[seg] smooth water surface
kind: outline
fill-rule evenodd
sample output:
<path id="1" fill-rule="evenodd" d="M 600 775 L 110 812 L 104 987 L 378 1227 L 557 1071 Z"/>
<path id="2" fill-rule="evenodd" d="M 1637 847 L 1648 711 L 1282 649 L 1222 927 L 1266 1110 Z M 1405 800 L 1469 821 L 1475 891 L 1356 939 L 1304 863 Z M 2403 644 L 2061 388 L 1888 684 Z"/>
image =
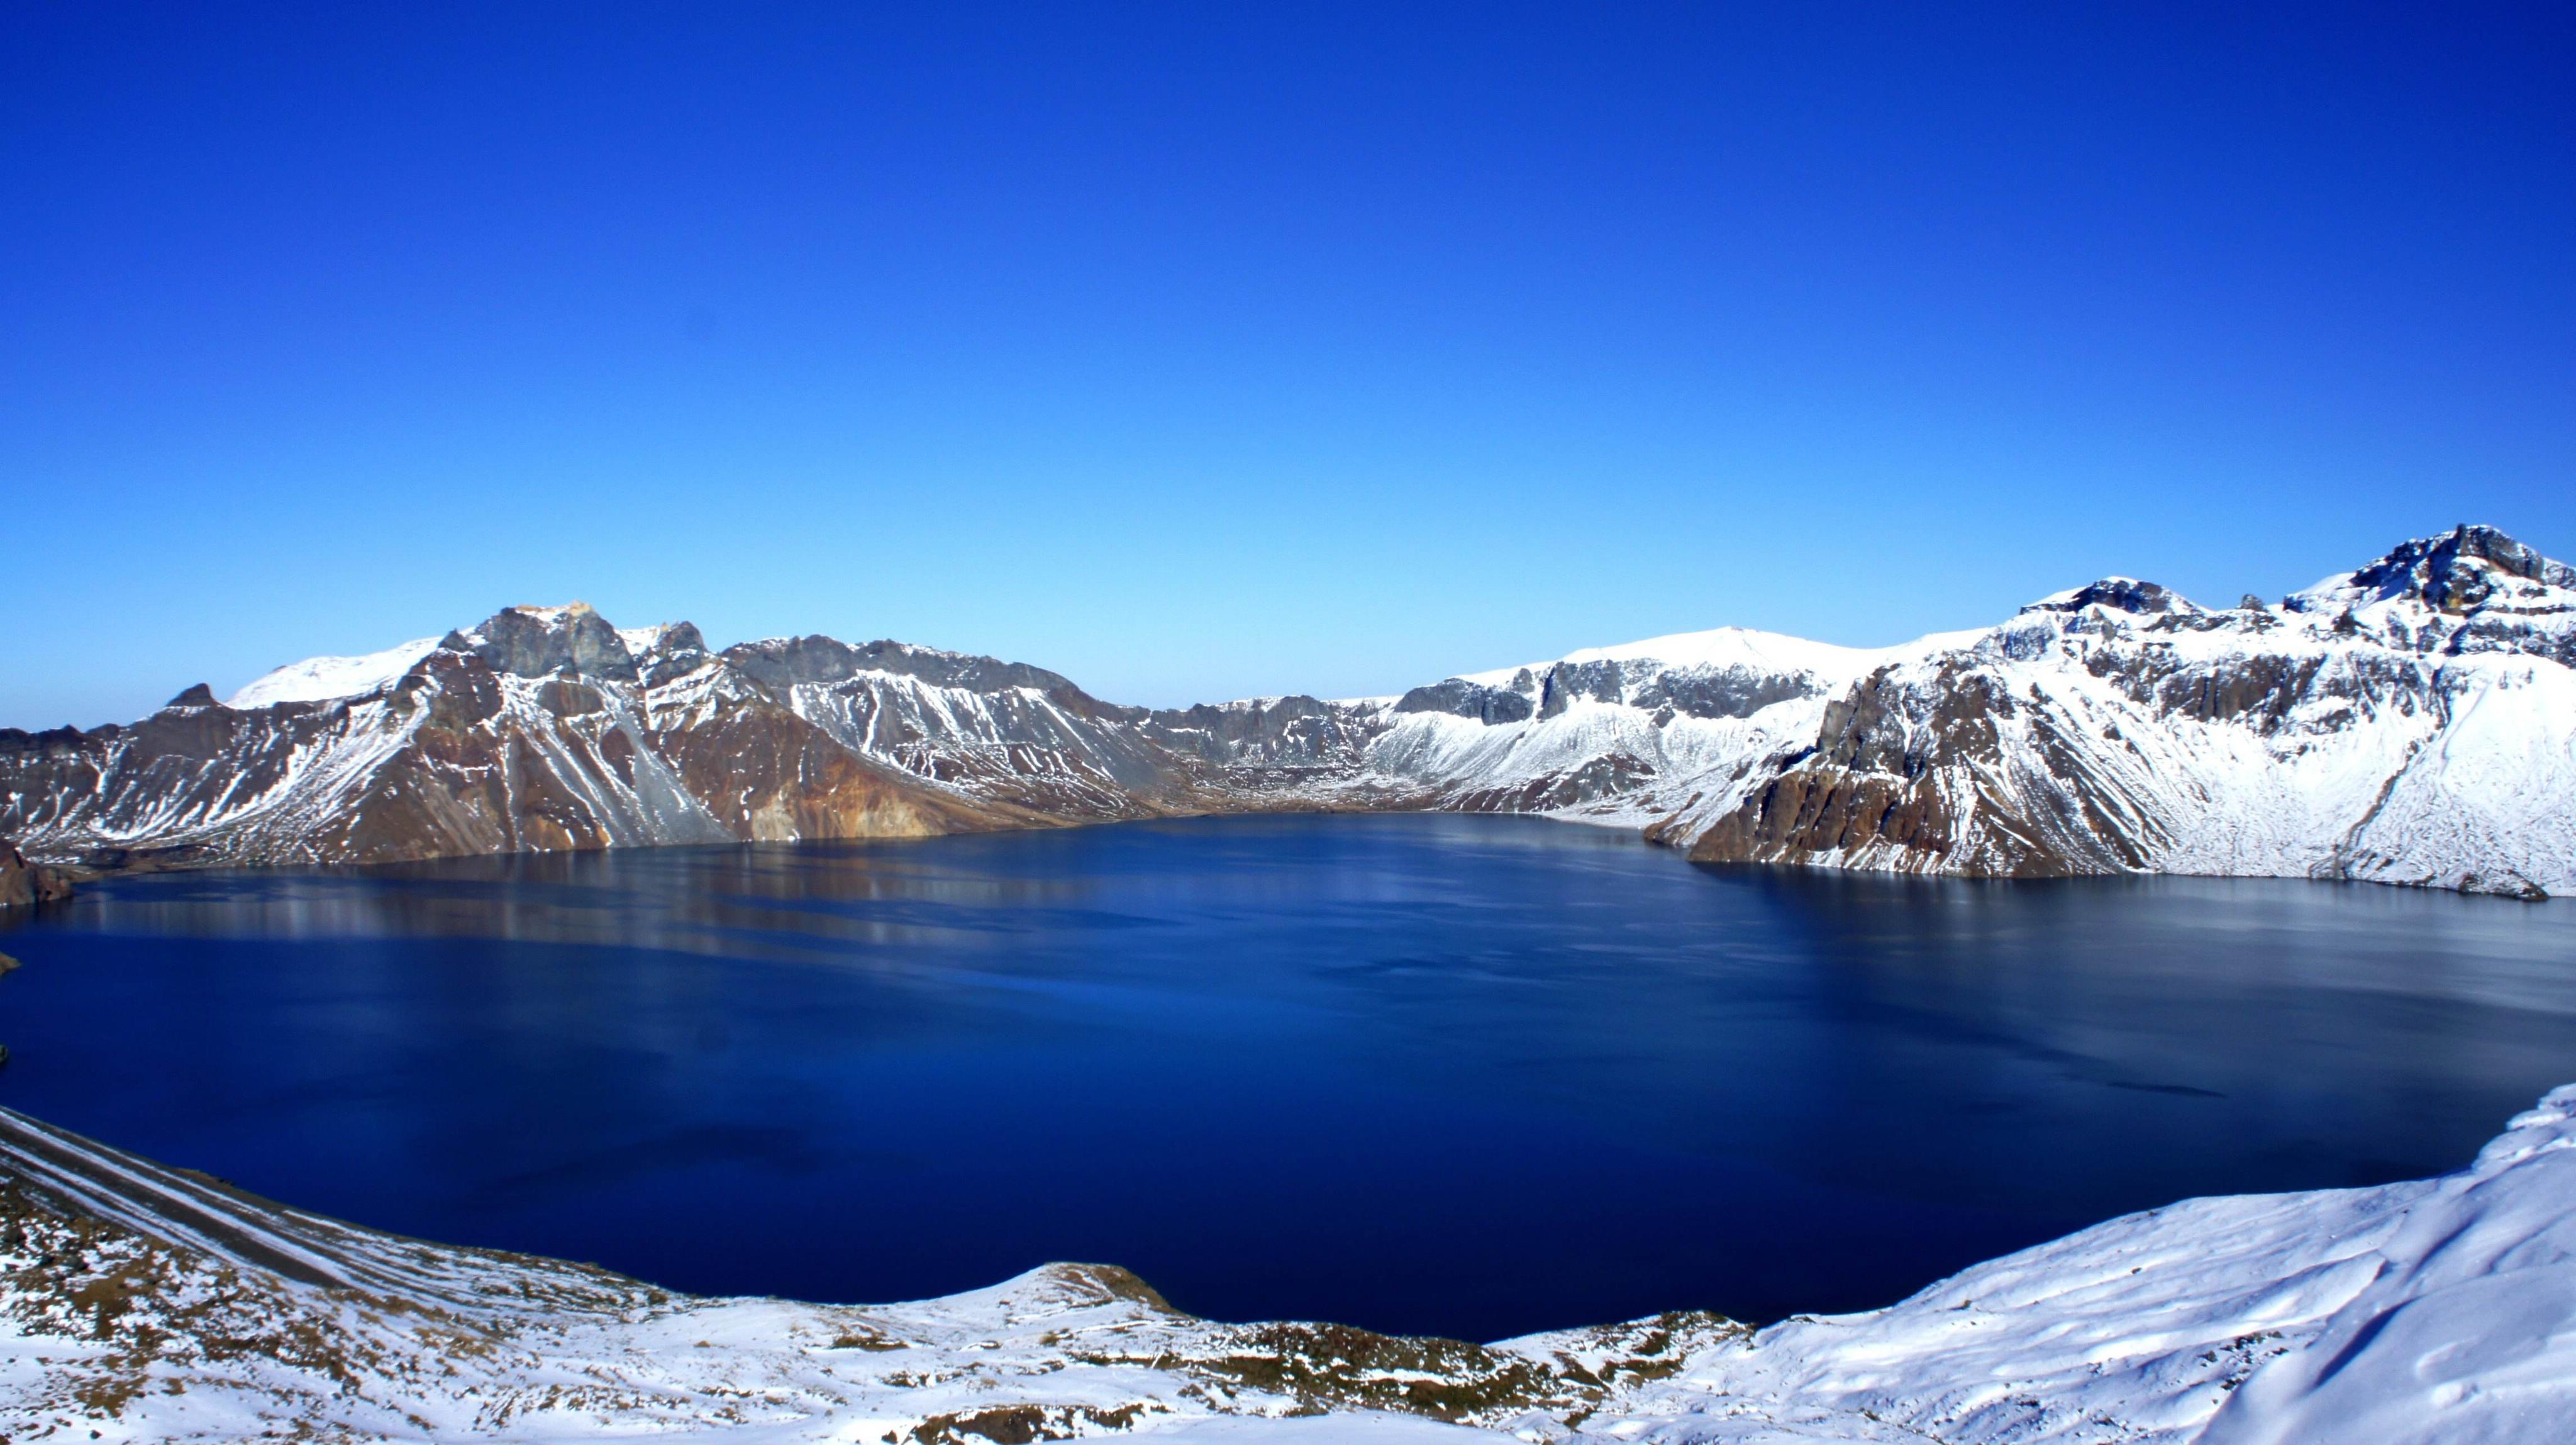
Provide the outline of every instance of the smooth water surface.
<path id="1" fill-rule="evenodd" d="M 324 874 L 179 874 L 111 881 L 0 936 L 27 966 L 0 981 L 1 1103 L 307 1208 L 418 1236 L 592 1260 L 688 1291 L 884 1301 L 982 1285 L 1050 1259 L 1129 1264 L 1188 1309 L 1222 1318 L 1313 1317 L 1479 1338 L 1696 1306 L 1753 1318 L 1881 1305 L 1965 1264 L 2123 1212 L 2194 1194 L 2368 1183 L 2451 1170 L 2547 1087 L 2576 1079 L 2576 909 L 2357 885 L 2167 879 L 2008 884 L 1697 867 L 1624 834 L 1522 818 L 1288 816 L 1131 825 L 898 843 L 657 850 L 473 860 Z"/>

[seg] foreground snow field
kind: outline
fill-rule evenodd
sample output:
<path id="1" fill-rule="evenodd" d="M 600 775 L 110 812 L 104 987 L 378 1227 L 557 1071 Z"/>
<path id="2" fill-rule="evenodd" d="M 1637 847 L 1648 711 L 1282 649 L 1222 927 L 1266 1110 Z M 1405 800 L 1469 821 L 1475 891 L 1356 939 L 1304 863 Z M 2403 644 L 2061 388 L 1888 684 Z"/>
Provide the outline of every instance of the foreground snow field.
<path id="1" fill-rule="evenodd" d="M 713 1434 L 744 1441 L 1003 1442 L 1124 1434 L 1195 1443 L 1425 1445 L 1442 1440 L 1733 1442 L 2372 1442 L 2565 1442 L 2576 1419 L 2576 1084 L 2515 1119 L 2466 1169 L 2443 1178 L 2361 1189 L 2193 1200 L 2121 1219 L 1969 1270 L 1881 1311 L 1750 1328 L 1689 1313 L 1477 1346 L 1308 1324 L 1224 1325 L 1179 1314 L 1122 1269 L 1057 1264 L 970 1294 L 879 1308 L 680 1296 L 582 1266 L 404 1240 L 292 1211 L 0 1110 L 0 1435 L 25 1440 L 452 1439 L 560 1440 Z"/>

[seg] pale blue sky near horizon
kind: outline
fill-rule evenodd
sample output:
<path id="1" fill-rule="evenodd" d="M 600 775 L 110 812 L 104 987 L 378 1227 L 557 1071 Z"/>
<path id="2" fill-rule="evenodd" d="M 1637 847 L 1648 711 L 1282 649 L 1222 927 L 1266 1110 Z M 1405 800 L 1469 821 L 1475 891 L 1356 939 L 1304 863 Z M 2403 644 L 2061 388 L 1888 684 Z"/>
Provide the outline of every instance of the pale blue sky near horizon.
<path id="1" fill-rule="evenodd" d="M 0 478 L 14 584 L 0 643 L 0 727 L 130 720 L 198 680 L 227 692 L 274 664 L 442 632 L 512 603 L 586 599 L 623 625 L 687 617 L 719 643 L 790 632 L 904 640 L 1037 662 L 1121 702 L 1167 704 L 1287 691 L 1358 696 L 1609 642 L 1735 623 L 1859 645 L 1996 621 L 2029 598 L 2116 571 L 2221 604 L 2296 588 L 2466 519 L 2576 553 L 2576 19 L 2566 8 L 1976 7 L 1465 6 L 441 7 L 435 10 L 30 4 L 0 20 Z"/>

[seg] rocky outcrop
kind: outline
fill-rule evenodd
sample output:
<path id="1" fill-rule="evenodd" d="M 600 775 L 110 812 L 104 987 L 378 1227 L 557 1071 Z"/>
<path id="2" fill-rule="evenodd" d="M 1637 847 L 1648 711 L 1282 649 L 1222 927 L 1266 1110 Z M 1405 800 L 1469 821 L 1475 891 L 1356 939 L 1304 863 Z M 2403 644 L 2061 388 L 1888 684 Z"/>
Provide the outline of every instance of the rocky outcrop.
<path id="1" fill-rule="evenodd" d="M 1735 629 L 1669 637 L 1430 683 L 1395 698 L 1336 702 L 1296 695 L 1164 711 L 1109 705 L 1045 668 L 892 642 L 785 637 L 713 650 L 689 623 L 619 630 L 586 606 L 509 608 L 476 626 L 360 658 L 314 658 L 259 679 L 225 703 L 200 684 L 134 725 L 0 734 L 0 823 L 40 859 L 99 867 L 374 861 L 513 850 L 921 834 L 1271 808 L 1416 808 L 1536 812 L 1637 827 L 1702 859 L 2004 876 L 2160 871 L 2357 878 L 2534 896 L 2576 888 L 2576 573 L 2490 528 L 2459 527 L 2284 600 L 2208 610 L 2152 582 L 2112 577 L 2038 601 L 1998 627 L 1881 649 L 1848 649 Z"/>
<path id="2" fill-rule="evenodd" d="M 2464 525 L 2441 537 L 2406 542 L 2375 564 L 2356 571 L 2346 584 L 2321 590 L 2323 595 L 2306 601 L 2347 600 L 2356 595 L 2380 602 L 2416 600 L 2453 617 L 2462 617 L 2500 600 L 2514 611 L 2530 612 L 2531 607 L 2512 608 L 2513 602 L 2546 599 L 2550 592 L 2576 589 L 2576 569 L 2547 558 L 2492 527 Z M 2301 605 L 2304 599 L 2294 596 L 2292 605 Z M 2515 582 L 2534 584 L 2517 590 Z"/>
<path id="3" fill-rule="evenodd" d="M 2155 583 L 2114 576 L 2027 605 L 2022 612 L 2044 611 L 2078 613 L 2096 605 L 2136 614 L 2201 611 L 2196 605 Z M 2260 607 L 2259 599 L 2249 599 L 2248 606 Z"/>
<path id="4" fill-rule="evenodd" d="M 1828 707 L 1813 751 L 1791 760 L 1697 838 L 1691 856 L 1708 861 L 1845 861 L 1848 865 L 2021 878 L 2143 869 L 2148 860 L 2136 833 L 2153 830 L 2115 776 L 2101 776 L 2046 712 L 1962 661 L 1945 660 L 1920 677 L 1900 668 L 1881 669 Z M 2045 761 L 2045 785 L 2031 789 L 2031 806 L 2018 807 L 1996 761 L 2018 747 Z"/>
<path id="5" fill-rule="evenodd" d="M 66 870 L 30 862 L 8 841 L 0 839 L 0 909 L 18 908 L 67 899 L 73 894 L 72 878 Z"/>
<path id="6" fill-rule="evenodd" d="M 1461 717 L 1488 725 L 1523 721 L 1533 716 L 1537 707 L 1527 694 L 1534 686 L 1523 669 L 1520 688 L 1490 686 L 1455 678 L 1440 683 L 1411 689 L 1399 699 L 1394 709 L 1398 714 L 1434 712 Z"/>
<path id="7" fill-rule="evenodd" d="M 1250 776 L 1265 770 L 1333 770 L 1353 767 L 1377 732 L 1373 708 L 1298 695 L 1191 707 L 1184 710 L 1131 710 L 1123 714 L 1145 737 L 1166 750 L 1210 765 L 1247 770 Z"/>
<path id="8" fill-rule="evenodd" d="M 542 677 L 559 673 L 623 682 L 635 682 L 638 668 L 623 636 L 587 604 L 577 601 L 564 608 L 520 607 L 505 609 L 471 631 L 450 633 L 441 643 L 442 649 L 474 655 L 498 671 L 524 677 Z"/>

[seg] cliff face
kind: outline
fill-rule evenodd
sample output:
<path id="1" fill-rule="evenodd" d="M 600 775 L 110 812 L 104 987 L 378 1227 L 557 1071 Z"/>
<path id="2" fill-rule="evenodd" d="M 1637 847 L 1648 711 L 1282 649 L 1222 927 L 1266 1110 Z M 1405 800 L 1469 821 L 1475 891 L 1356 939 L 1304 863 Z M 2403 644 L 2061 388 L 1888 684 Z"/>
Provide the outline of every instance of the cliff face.
<path id="1" fill-rule="evenodd" d="M 586 607 L 508 609 L 477 626 L 361 658 L 319 658 L 276 671 L 221 703 L 201 685 L 133 726 L 0 735 L 0 827 L 41 858 L 103 866 L 372 861 L 525 849 L 908 835 L 1206 812 L 1319 807 L 1531 811 L 1637 827 L 1702 859 L 2014 876 L 2150 871 L 2357 878 L 2537 896 L 2576 888 L 2576 572 L 2490 529 L 2463 526 L 2274 604 L 2209 610 L 2154 584 L 2113 577 L 2042 600 L 1998 627 L 1865 651 L 1734 629 L 1664 638 L 1428 684 L 1391 699 L 1333 702 L 1298 695 L 1166 711 L 1110 706 L 1043 668 L 893 643 L 779 638 L 714 651 L 688 623 L 620 631 Z"/>

